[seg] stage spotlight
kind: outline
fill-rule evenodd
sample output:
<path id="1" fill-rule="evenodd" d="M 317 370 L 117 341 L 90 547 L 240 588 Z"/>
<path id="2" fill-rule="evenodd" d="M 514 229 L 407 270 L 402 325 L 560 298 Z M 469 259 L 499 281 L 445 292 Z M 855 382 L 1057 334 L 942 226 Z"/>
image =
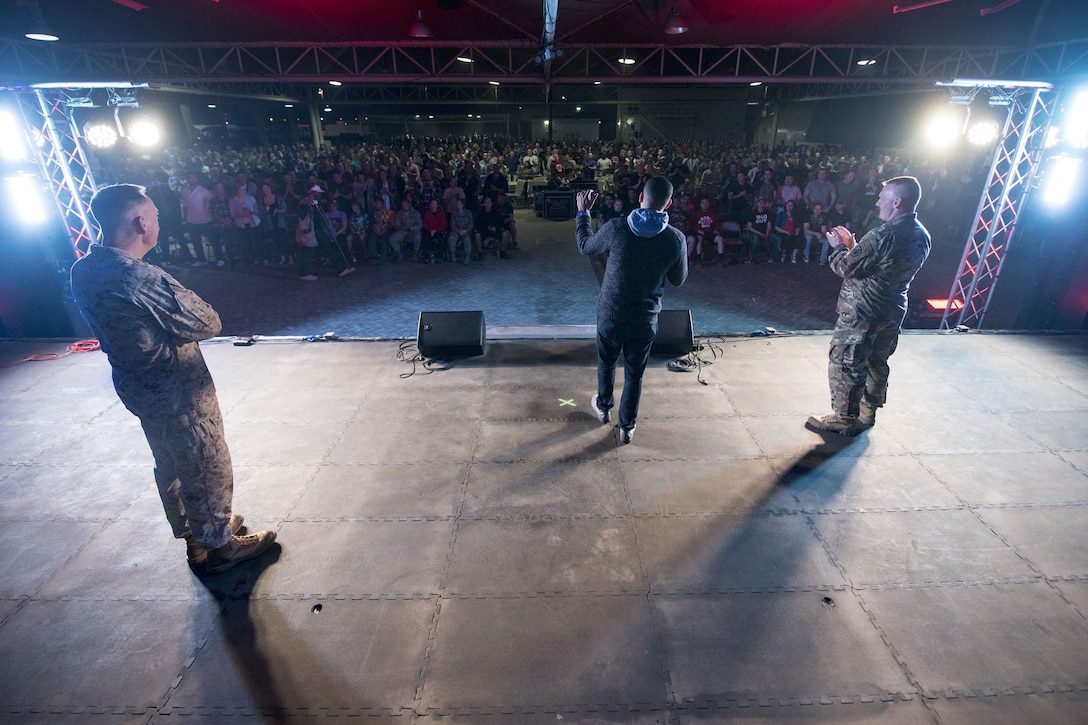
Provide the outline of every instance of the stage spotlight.
<path id="1" fill-rule="evenodd" d="M 1065 135 L 1067 143 L 1071 146 L 1078 149 L 1088 148 L 1088 90 L 1080 90 L 1075 94 L 1072 102 L 1067 109 L 1064 115 L 1063 124 L 1066 129 Z"/>
<path id="2" fill-rule="evenodd" d="M 932 148 L 947 148 L 953 145 L 961 134 L 962 122 L 951 110 L 942 110 L 933 113 L 926 122 L 923 131 L 925 139 Z"/>
<path id="3" fill-rule="evenodd" d="M 97 149 L 104 149 L 109 148 L 115 145 L 119 139 L 119 135 L 114 125 L 106 122 L 93 121 L 85 124 L 83 131 L 83 136 L 89 145 Z"/>
<path id="4" fill-rule="evenodd" d="M 4 179 L 4 198 L 8 205 L 10 216 L 14 218 L 22 225 L 28 227 L 38 226 L 46 221 L 47 215 L 40 188 L 41 182 L 38 177 L 25 175 L 9 176 Z"/>
<path id="5" fill-rule="evenodd" d="M 127 136 L 135 145 L 146 147 L 153 146 L 159 143 L 161 139 L 161 131 L 157 125 L 145 118 L 140 118 L 128 124 L 127 129 Z"/>
<path id="6" fill-rule="evenodd" d="M 0 112 L 0 157 L 8 161 L 16 161 L 28 159 L 28 154 L 18 120 L 12 111 L 3 108 Z"/>
<path id="7" fill-rule="evenodd" d="M 1082 159 L 1078 157 L 1066 156 L 1051 158 L 1044 187 L 1044 202 L 1052 209 L 1064 207 L 1074 196 L 1074 192 L 1079 190 L 1080 185 L 1079 180 L 1081 169 Z"/>
<path id="8" fill-rule="evenodd" d="M 983 120 L 972 124 L 967 133 L 967 139 L 971 144 L 981 146 L 987 145 L 991 143 L 997 138 L 999 131 L 997 123 L 991 120 Z"/>

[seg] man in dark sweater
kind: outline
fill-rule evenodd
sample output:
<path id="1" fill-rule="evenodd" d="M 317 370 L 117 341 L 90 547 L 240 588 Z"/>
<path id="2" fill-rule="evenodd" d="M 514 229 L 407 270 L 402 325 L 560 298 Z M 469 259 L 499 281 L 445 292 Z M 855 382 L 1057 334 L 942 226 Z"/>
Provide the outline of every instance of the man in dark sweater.
<path id="1" fill-rule="evenodd" d="M 626 216 L 608 220 L 593 235 L 589 212 L 599 194 L 590 188 L 577 193 L 576 237 L 579 250 L 584 256 L 600 255 L 607 258 L 597 309 L 598 387 L 591 404 L 599 420 L 608 424 L 614 401 L 613 393 L 616 363 L 622 351 L 624 358 L 625 381 L 619 408 L 619 435 L 622 443 L 631 443 L 640 401 L 643 375 L 656 334 L 665 280 L 679 287 L 686 279 L 688 270 L 684 235 L 669 225 L 666 210 L 671 203 L 672 185 L 665 177 L 649 177 L 639 198 L 639 207 Z"/>

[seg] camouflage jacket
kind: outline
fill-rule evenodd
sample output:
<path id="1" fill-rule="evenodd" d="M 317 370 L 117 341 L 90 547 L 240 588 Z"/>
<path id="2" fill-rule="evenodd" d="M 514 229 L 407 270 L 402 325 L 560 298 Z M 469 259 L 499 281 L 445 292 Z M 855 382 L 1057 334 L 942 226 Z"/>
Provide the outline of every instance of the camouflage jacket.
<path id="1" fill-rule="evenodd" d="M 910 284 L 929 254 L 931 241 L 928 231 L 918 222 L 916 213 L 909 213 L 891 220 L 864 235 L 851 251 L 841 246 L 831 252 L 829 262 L 831 269 L 843 279 L 836 310 L 839 316 L 838 326 L 848 326 L 855 321 L 864 323 L 902 320 L 907 308 L 907 294 Z"/>
<path id="2" fill-rule="evenodd" d="M 71 269 L 72 292 L 81 313 L 106 354 L 112 368 L 115 389 L 127 409 L 141 418 L 158 419 L 189 415 L 200 416 L 219 412 L 213 382 L 197 342 L 218 335 L 222 327 L 219 316 L 203 299 L 183 286 L 163 270 L 117 248 L 92 245 L 90 254 L 77 261 Z"/>

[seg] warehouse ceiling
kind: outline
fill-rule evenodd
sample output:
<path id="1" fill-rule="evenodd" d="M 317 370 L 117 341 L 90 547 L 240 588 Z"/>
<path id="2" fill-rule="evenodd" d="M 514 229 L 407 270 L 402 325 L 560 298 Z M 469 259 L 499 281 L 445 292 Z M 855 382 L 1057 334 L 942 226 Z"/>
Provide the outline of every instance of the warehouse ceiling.
<path id="1" fill-rule="evenodd" d="M 558 0 L 555 18 L 555 44 L 653 43 L 704 44 L 710 46 L 851 43 L 910 45 L 1026 46 L 1088 36 L 1088 2 L 1081 0 L 847 0 Z M 89 44 L 237 42 L 382 42 L 394 45 L 413 41 L 408 34 L 418 8 L 435 41 L 540 41 L 543 36 L 545 0 L 325 0 L 0 0 L 0 36 L 18 39 L 37 7 L 43 20 L 65 43 Z M 685 20 L 690 32 L 666 36 L 665 29 L 673 12 Z"/>

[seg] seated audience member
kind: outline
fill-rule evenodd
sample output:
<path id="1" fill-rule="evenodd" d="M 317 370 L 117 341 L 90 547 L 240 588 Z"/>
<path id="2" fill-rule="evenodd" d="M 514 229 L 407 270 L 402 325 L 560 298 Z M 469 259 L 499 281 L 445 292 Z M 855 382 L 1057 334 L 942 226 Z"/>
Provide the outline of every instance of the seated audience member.
<path id="1" fill-rule="evenodd" d="M 775 222 L 775 230 L 782 237 L 783 262 L 785 258 L 784 254 L 789 254 L 791 263 L 797 264 L 798 252 L 805 246 L 805 240 L 803 214 L 796 209 L 797 202 L 790 199 L 778 213 Z"/>
<path id="2" fill-rule="evenodd" d="M 420 213 L 413 207 L 410 199 L 406 197 L 401 202 L 401 209 L 397 211 L 394 217 L 394 230 L 389 236 L 389 245 L 396 258 L 402 258 L 405 254 L 405 243 L 412 244 L 412 257 L 414 261 L 418 261 L 422 236 L 421 232 L 423 224 Z"/>
<path id="3" fill-rule="evenodd" d="M 719 230 L 719 224 L 717 214 L 711 204 L 711 200 L 707 197 L 703 197 L 699 203 L 699 207 L 696 211 L 692 223 L 695 241 L 694 250 L 701 263 L 705 260 L 704 249 L 704 242 L 710 242 L 715 245 L 717 252 L 716 260 L 724 263 L 724 240 Z"/>
<path id="4" fill-rule="evenodd" d="M 839 197 L 836 201 L 832 209 L 826 213 L 827 227 L 829 231 L 838 226 L 842 226 L 853 232 L 853 216 L 849 209 L 845 199 Z"/>
<path id="5" fill-rule="evenodd" d="M 818 243 L 822 246 L 819 258 L 819 264 L 826 264 L 827 256 L 829 252 L 829 243 L 826 236 L 828 229 L 826 216 L 822 204 L 817 203 L 813 205 L 811 212 L 805 222 L 804 229 L 806 240 L 803 251 L 803 258 L 805 263 L 810 263 L 810 251 L 812 243 Z"/>
<path id="6" fill-rule="evenodd" d="M 366 258 L 367 252 L 367 237 L 371 223 L 370 215 L 365 212 L 363 206 L 357 202 L 352 204 L 352 213 L 347 236 L 347 245 L 351 258 L 352 263 L 356 263 L 360 259 Z"/>
<path id="7" fill-rule="evenodd" d="M 685 194 L 674 203 L 670 205 L 667 211 L 669 225 L 679 230 L 688 242 L 688 256 L 691 256 L 691 247 L 694 243 L 694 239 L 691 232 L 690 197 Z"/>
<path id="8" fill-rule="evenodd" d="M 781 254 L 781 237 L 773 231 L 771 219 L 771 212 L 763 198 L 757 198 L 755 207 L 746 225 L 749 241 L 749 253 L 746 263 L 755 263 L 757 259 L 757 254 L 760 247 L 764 247 L 767 251 L 767 262 L 772 263 L 778 262 Z"/>
<path id="9" fill-rule="evenodd" d="M 399 252 L 393 253 L 389 243 L 389 238 L 394 230 L 395 215 L 391 209 L 387 208 L 381 196 L 376 196 L 374 203 L 374 211 L 371 217 L 371 230 L 368 240 L 369 250 L 369 258 L 372 265 L 381 263 L 388 253 L 392 261 L 400 261 L 402 258 Z"/>
<path id="10" fill-rule="evenodd" d="M 422 217 L 423 233 L 422 253 L 419 257 L 420 262 L 426 261 L 432 264 L 441 262 L 442 250 L 442 244 L 445 240 L 447 232 L 447 219 L 444 211 L 439 208 L 439 203 L 437 199 L 432 199 Z"/>
<path id="11" fill-rule="evenodd" d="M 764 200 L 766 210 L 773 212 L 778 202 L 778 186 L 775 182 L 773 169 L 764 169 L 761 176 L 761 180 L 756 191 L 756 198 Z"/>
<path id="12" fill-rule="evenodd" d="M 514 209 L 505 192 L 500 191 L 496 196 L 495 204 L 494 205 L 499 214 L 502 221 L 501 228 L 505 231 L 509 238 L 511 248 L 517 249 L 517 228 L 514 216 Z"/>
<path id="13" fill-rule="evenodd" d="M 475 244 L 478 260 L 483 260 L 483 249 L 495 246 L 497 259 L 510 259 L 505 250 L 508 234 L 502 227 L 502 219 L 498 210 L 493 204 L 490 197 L 484 197 L 480 211 L 475 217 Z"/>
<path id="14" fill-rule="evenodd" d="M 454 210 L 448 219 L 448 233 L 447 242 L 449 259 L 454 263 L 457 259 L 457 249 L 459 244 L 463 249 L 463 263 L 467 265 L 471 262 L 473 242 L 474 224 L 473 215 L 465 206 L 463 200 L 457 199 L 455 203 Z"/>
<path id="15" fill-rule="evenodd" d="M 724 219 L 740 225 L 746 224 L 752 205 L 754 194 L 746 173 L 739 170 L 727 184 L 723 193 L 724 204 L 723 215 Z"/>

